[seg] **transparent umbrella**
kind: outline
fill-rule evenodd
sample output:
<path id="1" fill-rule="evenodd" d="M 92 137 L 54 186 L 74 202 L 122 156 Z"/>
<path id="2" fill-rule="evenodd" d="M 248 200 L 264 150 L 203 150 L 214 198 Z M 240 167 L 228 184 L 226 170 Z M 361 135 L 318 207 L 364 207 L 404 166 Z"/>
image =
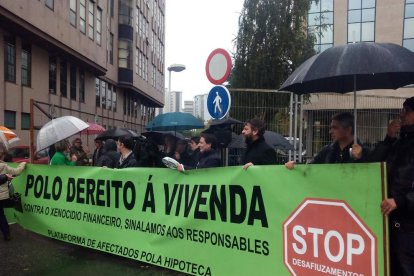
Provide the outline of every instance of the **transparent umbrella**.
<path id="1" fill-rule="evenodd" d="M 73 116 L 64 116 L 57 118 L 53 119 L 44 125 L 39 131 L 37 137 L 37 143 L 36 150 L 39 151 L 48 147 L 52 145 L 57 142 L 67 138 L 89 127 L 89 125 L 85 122 L 80 119 Z"/>

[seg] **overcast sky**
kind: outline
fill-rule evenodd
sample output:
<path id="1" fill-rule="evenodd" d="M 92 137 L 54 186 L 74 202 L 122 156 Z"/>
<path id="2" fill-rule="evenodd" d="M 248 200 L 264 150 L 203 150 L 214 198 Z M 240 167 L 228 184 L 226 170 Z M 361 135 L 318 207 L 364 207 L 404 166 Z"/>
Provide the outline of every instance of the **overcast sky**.
<path id="1" fill-rule="evenodd" d="M 165 54 L 165 85 L 167 89 L 169 81 L 167 67 L 173 64 L 184 64 L 187 69 L 179 73 L 175 72 L 171 72 L 171 91 L 183 91 L 183 100 L 193 100 L 195 95 L 208 93 L 213 86 L 208 80 L 205 73 L 205 64 L 210 53 L 217 48 L 222 48 L 228 51 L 231 55 L 234 51 L 234 40 L 237 35 L 238 29 L 238 21 L 244 0 L 166 0 L 166 31 Z"/>

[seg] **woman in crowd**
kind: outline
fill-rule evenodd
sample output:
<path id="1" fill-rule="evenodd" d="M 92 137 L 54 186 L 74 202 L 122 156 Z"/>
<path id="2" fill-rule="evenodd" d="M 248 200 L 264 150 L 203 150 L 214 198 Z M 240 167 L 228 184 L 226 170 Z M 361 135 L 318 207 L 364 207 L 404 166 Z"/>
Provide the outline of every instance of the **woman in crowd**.
<path id="1" fill-rule="evenodd" d="M 9 197 L 9 184 L 7 180 L 11 180 L 13 177 L 13 175 L 19 175 L 25 168 L 26 164 L 25 162 L 19 163 L 18 168 L 13 168 L 9 166 L 4 162 L 0 162 L 0 174 L 2 175 L 0 183 L 0 227 L 5 241 L 10 241 L 10 231 L 7 220 L 4 213 L 4 208 L 12 207 L 13 203 Z M 8 176 L 5 180 L 4 175 Z"/>
<path id="2" fill-rule="evenodd" d="M 82 142 L 80 138 L 75 138 L 72 143 L 72 147 L 70 149 L 70 155 L 76 155 L 77 158 L 76 165 L 81 166 L 89 165 L 89 159 L 87 155 L 89 153 L 85 151 L 82 146 Z"/>
<path id="3" fill-rule="evenodd" d="M 69 153 L 69 143 L 67 140 L 63 140 L 54 144 L 55 150 L 56 150 L 50 162 L 50 165 L 64 165 L 75 166 L 76 164 L 77 158 L 75 154 L 71 155 L 71 160 L 69 160 L 67 156 Z"/>
<path id="4" fill-rule="evenodd" d="M 206 168 L 219 167 L 221 166 L 221 160 L 219 156 L 214 149 L 216 143 L 216 139 L 214 135 L 206 133 L 202 133 L 200 138 L 199 145 L 200 153 L 200 157 L 195 167 L 189 166 L 185 166 L 182 164 L 177 165 L 177 170 L 182 171 L 185 169 L 196 169 Z"/>

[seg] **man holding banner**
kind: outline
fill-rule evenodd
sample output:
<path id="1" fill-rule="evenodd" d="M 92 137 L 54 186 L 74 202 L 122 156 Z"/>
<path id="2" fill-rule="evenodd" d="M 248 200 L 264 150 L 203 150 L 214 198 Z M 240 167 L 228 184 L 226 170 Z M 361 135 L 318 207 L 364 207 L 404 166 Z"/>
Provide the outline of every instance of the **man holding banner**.
<path id="1" fill-rule="evenodd" d="M 400 115 L 401 122 L 396 120 L 392 121 L 388 128 L 388 134 L 385 140 L 375 149 L 370 158 L 371 161 L 387 161 L 388 188 L 388 198 L 381 203 L 381 210 L 384 215 L 389 216 L 390 225 L 391 261 L 391 269 L 392 275 L 414 275 L 414 96 L 403 102 L 403 108 Z M 400 138 L 397 140 L 397 134 L 401 124 Z"/>
<path id="2" fill-rule="evenodd" d="M 271 165 L 277 163 L 275 151 L 272 147 L 267 144 L 263 136 L 265 131 L 265 126 L 264 121 L 258 118 L 254 118 L 246 122 L 243 129 L 242 134 L 244 137 L 247 148 L 242 158 L 243 169 L 247 170 L 250 166 L 255 165 Z"/>

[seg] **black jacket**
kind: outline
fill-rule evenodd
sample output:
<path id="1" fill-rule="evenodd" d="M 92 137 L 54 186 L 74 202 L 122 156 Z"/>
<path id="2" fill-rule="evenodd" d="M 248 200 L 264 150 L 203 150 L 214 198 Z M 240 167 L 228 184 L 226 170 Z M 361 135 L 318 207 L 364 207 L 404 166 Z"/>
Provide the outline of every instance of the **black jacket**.
<path id="1" fill-rule="evenodd" d="M 134 153 L 131 152 L 128 156 L 128 157 L 121 161 L 120 159 L 118 162 L 117 168 L 123 168 L 136 167 L 138 166 L 137 161 L 135 157 Z"/>
<path id="2" fill-rule="evenodd" d="M 117 152 L 117 147 L 116 142 L 112 139 L 108 139 L 105 143 L 103 147 L 101 156 L 99 158 L 96 163 L 96 166 L 112 168 L 116 168 L 118 164 L 120 158 L 120 154 L 121 153 Z"/>
<path id="3" fill-rule="evenodd" d="M 314 164 L 324 164 L 345 163 L 359 163 L 366 162 L 369 154 L 369 150 L 359 142 L 358 143 L 362 148 L 362 158 L 357 160 L 353 159 L 350 154 L 350 149 L 352 148 L 353 142 L 352 142 L 343 149 L 341 150 L 338 143 L 333 143 L 326 146 L 322 148 L 320 152 L 315 156 L 312 162 Z"/>
<path id="4" fill-rule="evenodd" d="M 214 149 L 209 150 L 211 151 L 200 152 L 199 159 L 195 166 L 184 166 L 185 169 L 189 169 L 189 170 L 193 169 L 210 168 L 217 167 L 221 167 L 221 159 Z"/>
<path id="5" fill-rule="evenodd" d="M 393 198 L 397 204 L 397 208 L 390 214 L 390 221 L 393 226 L 396 221 L 401 225 L 401 229 L 407 231 L 414 232 L 414 125 L 401 127 L 400 139 L 386 138 L 383 142 L 378 145 L 370 157 L 370 161 L 386 161 L 387 165 L 388 189 L 388 197 Z"/>
<path id="6" fill-rule="evenodd" d="M 263 137 L 260 137 L 260 138 L 253 142 L 249 144 L 247 144 L 247 148 L 242 158 L 242 165 L 243 165 L 250 162 L 254 164 L 255 165 L 270 165 L 275 164 L 277 163 L 275 150 L 269 145 L 266 142 Z"/>

